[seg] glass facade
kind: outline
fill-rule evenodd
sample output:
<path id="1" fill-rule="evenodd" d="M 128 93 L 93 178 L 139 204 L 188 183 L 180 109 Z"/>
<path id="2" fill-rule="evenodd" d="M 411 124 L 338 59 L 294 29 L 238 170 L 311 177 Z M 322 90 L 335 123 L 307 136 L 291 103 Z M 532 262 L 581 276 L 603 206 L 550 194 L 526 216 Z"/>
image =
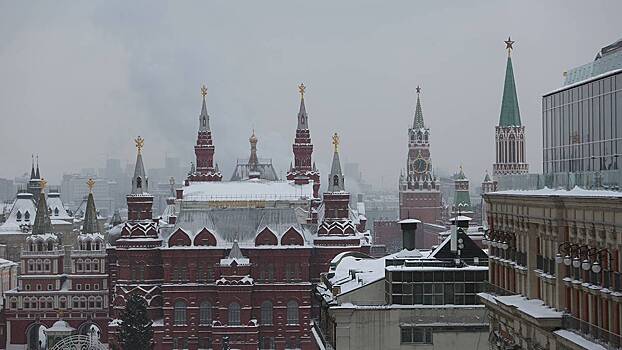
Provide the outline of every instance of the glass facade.
<path id="1" fill-rule="evenodd" d="M 618 158 L 622 153 L 622 71 L 607 76 L 545 95 L 542 102 L 543 116 L 542 120 L 543 140 L 543 174 L 594 172 L 618 170 L 622 167 Z"/>
<path id="2" fill-rule="evenodd" d="M 477 293 L 485 291 L 486 283 L 488 279 L 488 271 L 482 270 L 477 271 L 466 269 L 459 270 L 447 269 L 439 269 L 432 271 L 395 271 L 386 273 L 386 296 L 388 304 L 419 305 L 443 305 L 447 304 L 460 305 L 478 305 Z"/>

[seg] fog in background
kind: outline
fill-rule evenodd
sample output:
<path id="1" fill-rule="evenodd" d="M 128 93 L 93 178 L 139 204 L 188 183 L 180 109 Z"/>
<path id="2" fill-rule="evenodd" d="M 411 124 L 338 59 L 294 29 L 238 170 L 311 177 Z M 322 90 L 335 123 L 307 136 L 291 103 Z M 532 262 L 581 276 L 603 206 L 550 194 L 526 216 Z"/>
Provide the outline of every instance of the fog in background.
<path id="1" fill-rule="evenodd" d="M 192 161 L 201 100 L 199 86 L 204 83 L 209 87 L 208 106 L 216 150 L 215 157 L 226 180 L 230 177 L 235 159 L 249 156 L 248 138 L 254 128 L 259 139 L 259 157 L 272 157 L 280 175 L 289 167 L 299 101 L 297 85 L 303 81 L 307 87 L 306 101 L 315 159 L 325 181 L 331 159 L 331 134 L 340 133 L 342 161 L 359 162 L 367 182 L 396 190 L 399 173 L 407 157 L 407 127 L 412 124 L 416 98 L 415 87 L 421 84 L 424 119 L 431 132 L 432 161 L 439 174 L 451 174 L 462 164 L 473 184 L 479 184 L 494 160 L 494 125 L 498 122 L 507 54 L 503 42 L 510 35 L 516 41 L 513 60 L 522 120 L 527 129 L 527 154 L 531 172 L 541 172 L 541 94 L 562 86 L 562 71 L 593 60 L 598 49 L 622 37 L 620 17 L 622 1 L 451 1 L 437 2 L 406 1 L 286 1 L 204 2 L 111 1 L 89 2 L 33 2 L 0 1 L 0 177 L 11 178 L 29 170 L 31 153 L 39 153 L 43 175 L 57 184 L 63 174 L 103 166 L 107 157 L 133 161 L 136 151 L 132 140 L 139 134 L 146 139 L 144 155 L 147 168 L 162 166 L 164 155 L 180 157 L 184 162 Z"/>

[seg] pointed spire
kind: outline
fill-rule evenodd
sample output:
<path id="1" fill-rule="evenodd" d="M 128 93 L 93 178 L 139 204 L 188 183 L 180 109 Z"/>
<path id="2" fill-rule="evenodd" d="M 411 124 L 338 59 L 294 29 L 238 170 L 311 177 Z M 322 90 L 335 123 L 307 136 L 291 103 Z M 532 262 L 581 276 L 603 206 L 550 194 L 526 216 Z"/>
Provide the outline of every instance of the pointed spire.
<path id="1" fill-rule="evenodd" d="M 418 129 L 423 128 L 425 127 L 424 123 L 422 110 L 420 100 L 420 95 L 421 89 L 418 85 L 416 89 L 417 96 L 417 100 L 415 114 L 413 126 L 414 129 Z"/>
<path id="2" fill-rule="evenodd" d="M 199 116 L 199 131 L 201 132 L 205 132 L 210 131 L 209 118 L 207 111 L 206 102 L 207 88 L 204 84 L 201 88 L 202 102 L 202 107 L 201 112 Z"/>
<path id="3" fill-rule="evenodd" d="M 340 141 L 338 134 L 334 132 L 333 138 L 334 152 L 332 164 L 331 171 L 329 175 L 329 179 L 328 192 L 332 192 L 345 191 L 344 181 L 344 177 L 341 168 L 338 149 Z"/>
<path id="4" fill-rule="evenodd" d="M 482 182 L 491 182 L 491 179 L 487 170 L 486 169 L 484 181 Z"/>
<path id="5" fill-rule="evenodd" d="M 148 179 L 146 175 L 144 166 L 142 158 L 142 149 L 144 145 L 144 139 L 139 136 L 134 140 L 137 148 L 137 155 L 135 167 L 134 175 L 132 179 L 132 194 L 142 194 L 148 192 Z"/>
<path id="6" fill-rule="evenodd" d="M 251 147 L 251 151 L 249 159 L 249 163 L 251 171 L 256 171 L 258 163 L 257 150 L 256 146 L 258 141 L 257 137 L 255 135 L 254 128 L 252 134 L 249 140 Z"/>
<path id="7" fill-rule="evenodd" d="M 516 90 L 512 61 L 510 53 L 513 48 L 514 41 L 509 38 L 505 41 L 508 54 L 506 66 L 506 70 L 500 117 L 499 126 L 507 127 L 508 126 L 521 126 L 521 122 L 517 95 Z"/>
<path id="8" fill-rule="evenodd" d="M 41 190 L 38 202 L 36 215 L 32 231 L 33 235 L 34 234 L 52 233 L 52 227 L 45 195 L 45 187 L 47 183 L 45 179 L 41 179 Z"/>
<path id="9" fill-rule="evenodd" d="M 41 179 L 39 167 L 39 163 L 38 154 L 36 157 L 36 171 L 35 178 L 37 179 Z"/>
<path id="10" fill-rule="evenodd" d="M 99 225 L 97 219 L 97 214 L 92 190 L 96 182 L 91 178 L 87 181 L 87 185 L 89 189 L 89 194 L 88 194 L 83 225 L 82 233 L 96 233 L 100 232 Z"/>
<path id="11" fill-rule="evenodd" d="M 308 118 L 305 105 L 304 98 L 305 91 L 306 87 L 302 82 L 298 87 L 299 88 L 299 92 L 301 96 L 300 105 L 298 116 L 298 122 L 297 129 L 300 130 L 307 130 L 308 128 Z"/>
<path id="12" fill-rule="evenodd" d="M 31 165 L 31 172 L 30 179 L 36 179 L 35 167 L 34 154 L 31 155 L 32 160 Z"/>

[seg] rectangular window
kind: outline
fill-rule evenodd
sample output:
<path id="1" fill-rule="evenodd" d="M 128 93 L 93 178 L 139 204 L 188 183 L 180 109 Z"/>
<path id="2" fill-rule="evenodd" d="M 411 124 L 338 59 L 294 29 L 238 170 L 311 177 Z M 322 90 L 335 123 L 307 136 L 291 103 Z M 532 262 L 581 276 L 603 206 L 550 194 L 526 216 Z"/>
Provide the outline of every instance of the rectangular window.
<path id="1" fill-rule="evenodd" d="M 402 327 L 400 333 L 400 339 L 402 344 L 433 344 L 433 337 L 431 328 L 417 327 Z"/>

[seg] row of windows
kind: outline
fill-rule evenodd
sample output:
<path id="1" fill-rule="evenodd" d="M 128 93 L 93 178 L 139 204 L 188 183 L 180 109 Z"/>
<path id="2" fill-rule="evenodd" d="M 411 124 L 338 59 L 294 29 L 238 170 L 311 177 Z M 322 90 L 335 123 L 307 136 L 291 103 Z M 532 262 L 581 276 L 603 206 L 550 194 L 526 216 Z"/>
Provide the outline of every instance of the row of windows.
<path id="1" fill-rule="evenodd" d="M 71 300 L 73 309 L 101 309 L 103 305 L 103 297 L 92 297 L 73 297 Z M 50 296 L 46 298 L 24 298 L 23 305 L 23 309 L 32 309 L 37 310 L 54 309 L 54 304 L 53 300 Z M 65 297 L 59 300 L 59 309 L 65 309 L 67 305 Z M 17 309 L 17 299 L 11 299 L 10 305 L 11 309 Z"/>
<path id="2" fill-rule="evenodd" d="M 182 300 L 177 300 L 174 305 L 174 325 L 188 325 L 188 318 L 187 303 Z M 266 300 L 261 304 L 260 313 L 260 324 L 265 325 L 273 325 L 273 305 L 271 301 Z M 234 302 L 228 305 L 228 315 L 227 324 L 232 325 L 240 325 L 241 321 L 240 317 L 241 311 L 240 305 Z M 287 324 L 299 324 L 299 310 L 298 303 L 291 299 L 287 304 Z M 212 304 L 208 301 L 203 301 L 200 305 L 200 324 L 207 325 L 212 323 Z"/>
<path id="3" fill-rule="evenodd" d="M 49 241 L 45 243 L 40 241 L 41 242 L 31 243 L 29 245 L 29 251 L 53 251 L 54 249 L 54 242 L 50 241 Z"/>
<path id="4" fill-rule="evenodd" d="M 22 221 L 22 215 L 21 211 L 18 210 L 16 214 L 16 220 L 18 221 Z M 23 216 L 24 221 L 29 221 L 30 219 L 30 214 L 27 210 Z"/>
<path id="5" fill-rule="evenodd" d="M 302 278 L 302 273 L 300 264 L 295 263 L 295 264 L 286 263 L 284 266 L 284 281 L 300 281 Z M 259 266 L 259 275 L 256 281 L 267 282 L 275 282 L 275 268 L 273 264 L 267 264 Z M 197 268 L 196 281 L 197 283 L 206 282 L 213 282 L 215 279 L 215 273 L 214 268 L 210 267 L 205 268 L 200 265 Z M 171 280 L 173 282 L 182 283 L 190 280 L 188 271 L 185 266 L 173 266 Z M 132 270 L 132 280 L 143 280 L 144 276 L 144 266 L 138 266 Z"/>
<path id="6" fill-rule="evenodd" d="M 404 272 L 397 271 L 390 274 L 391 281 L 396 282 L 478 282 L 487 281 L 488 277 L 488 272 L 483 270 L 482 271 L 464 270 L 462 271 L 402 271 Z"/>
<path id="7" fill-rule="evenodd" d="M 40 259 L 35 260 L 33 259 L 29 259 L 28 262 L 28 272 L 51 272 L 51 260 L 47 259 L 44 260 Z"/>
<path id="8" fill-rule="evenodd" d="M 443 305 L 447 304 L 454 305 L 473 305 L 478 304 L 477 293 L 484 292 L 486 287 L 486 282 L 480 283 L 392 283 L 390 291 L 387 291 L 387 299 L 394 304 L 417 305 L 415 304 L 432 305 Z"/>
<path id="9" fill-rule="evenodd" d="M 274 337 L 260 336 L 259 339 L 259 349 L 276 349 L 275 339 Z M 188 349 L 188 339 L 184 337 L 173 337 L 173 349 Z M 202 350 L 205 349 L 213 349 L 212 341 L 212 337 L 202 337 L 198 339 L 198 349 Z M 295 337 L 291 337 L 286 340 L 285 349 L 300 349 L 301 347 L 300 340 Z M 230 346 L 232 342 L 236 342 L 240 340 L 239 336 L 232 335 L 229 340 Z"/>
<path id="10" fill-rule="evenodd" d="M 88 259 L 82 260 L 84 259 L 79 259 L 75 261 L 75 271 L 78 272 L 101 272 L 100 269 L 100 264 L 99 260 L 95 259 L 94 260 Z"/>

